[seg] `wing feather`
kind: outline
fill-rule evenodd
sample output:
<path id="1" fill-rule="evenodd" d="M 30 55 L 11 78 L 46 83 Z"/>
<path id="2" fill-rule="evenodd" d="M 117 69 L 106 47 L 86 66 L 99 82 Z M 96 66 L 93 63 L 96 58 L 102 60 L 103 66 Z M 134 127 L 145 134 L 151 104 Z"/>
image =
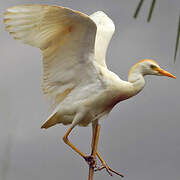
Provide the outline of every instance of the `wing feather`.
<path id="1" fill-rule="evenodd" d="M 94 55 L 94 48 L 97 25 L 85 14 L 70 9 L 57 6 L 41 5 L 21 5 L 8 8 L 4 15 L 4 22 L 6 25 L 6 30 L 10 32 L 15 39 L 20 39 L 25 43 L 39 48 L 42 50 L 43 58 L 43 92 L 52 98 L 55 97 L 55 103 L 58 103 L 64 100 L 71 92 L 76 91 L 85 91 L 87 86 L 90 84 L 96 84 L 92 86 L 97 88 L 101 86 L 98 71 L 95 66 Z M 88 90 L 83 96 L 88 96 Z M 81 99 L 83 97 L 77 96 Z"/>
<path id="2" fill-rule="evenodd" d="M 96 60 L 101 66 L 106 67 L 106 52 L 110 41 L 113 35 L 115 30 L 115 26 L 113 22 L 104 12 L 100 11 L 94 13 L 89 17 L 96 23 L 97 29 L 95 44 L 95 56 Z"/>

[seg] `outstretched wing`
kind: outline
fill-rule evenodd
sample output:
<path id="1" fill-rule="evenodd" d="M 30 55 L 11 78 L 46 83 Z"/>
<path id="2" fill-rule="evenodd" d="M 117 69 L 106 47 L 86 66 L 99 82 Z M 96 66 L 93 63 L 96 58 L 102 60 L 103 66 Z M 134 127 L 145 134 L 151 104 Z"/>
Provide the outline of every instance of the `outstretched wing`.
<path id="1" fill-rule="evenodd" d="M 100 11 L 94 13 L 89 17 L 96 23 L 97 29 L 97 31 L 95 43 L 95 57 L 97 62 L 101 65 L 105 67 L 107 67 L 106 64 L 106 52 L 110 41 L 113 35 L 115 30 L 115 26 L 113 22 L 104 12 Z"/>
<path id="2" fill-rule="evenodd" d="M 70 9 L 57 6 L 39 5 L 22 5 L 13 7 L 7 9 L 7 12 L 4 13 L 6 28 L 15 39 L 20 39 L 25 43 L 39 48 L 42 50 L 43 58 L 43 89 L 44 93 L 51 97 L 55 97 L 56 104 L 65 99 L 71 91 L 83 90 L 87 93 L 87 86 L 90 84 L 96 84 L 98 80 L 98 73 L 94 63 L 94 47 L 96 32 L 96 24 L 86 15 L 77 11 L 74 11 Z"/>

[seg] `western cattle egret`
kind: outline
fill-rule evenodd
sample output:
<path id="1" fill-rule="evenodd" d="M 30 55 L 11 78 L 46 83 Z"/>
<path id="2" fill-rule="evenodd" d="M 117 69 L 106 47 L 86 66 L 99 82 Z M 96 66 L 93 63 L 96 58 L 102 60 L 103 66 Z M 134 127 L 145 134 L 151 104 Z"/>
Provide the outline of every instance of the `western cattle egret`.
<path id="1" fill-rule="evenodd" d="M 99 131 L 99 126 L 98 122 L 100 118 L 108 114 L 117 103 L 134 96 L 142 90 L 145 84 L 144 75 L 150 75 L 167 76 L 173 78 L 177 77 L 164 70 L 153 60 L 149 59 L 142 60 L 132 66 L 128 74 L 128 81 L 122 80 L 114 73 L 107 69 L 106 62 L 106 52 L 108 45 L 115 30 L 114 22 L 103 12 L 99 11 L 89 16 L 80 12 L 67 8 L 57 6 L 41 5 L 19 5 L 7 9 L 7 12 L 4 13 L 6 28 L 15 39 L 21 40 L 25 43 L 41 49 L 43 56 L 43 91 L 49 98 L 53 100 L 53 104 L 54 108 L 52 113 L 41 127 L 46 129 L 60 123 L 66 125 L 71 124 L 63 138 L 64 142 L 67 144 L 86 160 L 92 166 L 96 165 L 95 157 L 87 156 L 79 150 L 68 140 L 68 136 L 72 130 L 76 125 L 85 126 L 92 122 L 93 134 L 93 141 L 97 136 L 97 131 Z M 107 165 L 98 152 L 95 152 L 102 163 L 102 167 L 98 170 L 105 168 L 109 173 L 114 172 L 118 174 Z"/>

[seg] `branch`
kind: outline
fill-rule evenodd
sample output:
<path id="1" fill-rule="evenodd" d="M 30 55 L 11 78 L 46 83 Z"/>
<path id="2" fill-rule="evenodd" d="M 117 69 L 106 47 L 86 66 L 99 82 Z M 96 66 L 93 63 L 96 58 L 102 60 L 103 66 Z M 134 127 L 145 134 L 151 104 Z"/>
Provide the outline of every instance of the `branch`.
<path id="1" fill-rule="evenodd" d="M 97 149 L 99 137 L 100 128 L 100 125 L 97 123 L 95 126 L 95 131 L 93 137 L 92 146 L 92 150 L 91 155 L 95 160 L 96 158 Z M 94 174 L 94 166 L 90 165 L 89 166 L 89 173 L 88 180 L 93 180 Z"/>

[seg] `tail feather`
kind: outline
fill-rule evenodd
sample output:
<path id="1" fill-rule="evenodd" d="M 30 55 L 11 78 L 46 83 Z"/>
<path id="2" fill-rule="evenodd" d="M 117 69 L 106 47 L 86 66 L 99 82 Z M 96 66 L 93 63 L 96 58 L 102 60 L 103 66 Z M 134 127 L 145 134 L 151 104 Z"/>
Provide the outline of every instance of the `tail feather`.
<path id="1" fill-rule="evenodd" d="M 41 128 L 43 128 L 47 129 L 57 124 L 58 122 L 57 112 L 55 113 L 49 117 L 47 121 L 43 124 Z"/>

